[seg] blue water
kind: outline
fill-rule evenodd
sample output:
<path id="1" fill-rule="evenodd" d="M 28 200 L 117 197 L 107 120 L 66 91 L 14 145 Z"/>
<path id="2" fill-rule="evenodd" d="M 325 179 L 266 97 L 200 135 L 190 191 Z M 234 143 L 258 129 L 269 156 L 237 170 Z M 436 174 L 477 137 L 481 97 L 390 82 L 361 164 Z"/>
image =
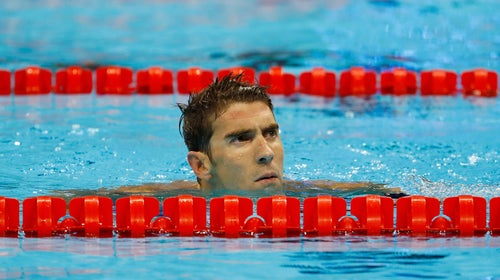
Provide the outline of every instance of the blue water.
<path id="1" fill-rule="evenodd" d="M 497 259 L 500 244 L 498 238 L 477 238 L 437 239 L 419 240 L 414 238 L 360 237 L 327 237 L 319 239 L 244 239 L 164 238 L 130 239 L 75 239 L 69 240 L 49 238 L 43 239 L 0 239 L 2 247 L 2 266 L 0 270 L 0 278 L 70 278 L 74 279 L 103 278 L 119 278 L 128 279 L 148 277 L 154 279 L 173 278 L 234 279 L 263 278 L 306 279 L 329 279 L 336 277 L 351 279 L 395 278 L 402 279 L 498 279 Z"/>
<path id="2" fill-rule="evenodd" d="M 499 179 L 500 142 L 496 140 L 500 125 L 500 109 L 496 99 L 468 100 L 459 97 L 429 98 L 410 97 L 406 98 L 377 97 L 369 101 L 352 100 L 351 105 L 339 100 L 328 101 L 300 96 L 298 103 L 276 98 L 276 116 L 280 124 L 286 153 L 285 162 L 285 176 L 296 180 L 329 179 L 340 181 L 368 181 L 386 184 L 390 187 L 401 187 L 407 194 L 422 194 L 441 198 L 466 193 L 488 198 L 500 195 Z M 50 95 L 39 97 L 0 97 L 1 156 L 3 164 L 0 180 L 4 195 L 22 199 L 30 196 L 52 194 L 55 190 L 112 188 L 117 186 L 167 182 L 194 178 L 185 158 L 186 149 L 178 131 L 179 113 L 174 104 L 186 97 L 170 96 L 136 96 L 126 97 L 114 96 L 104 97 L 91 95 L 75 96 Z"/>
<path id="3" fill-rule="evenodd" d="M 476 67 L 500 71 L 498 58 L 500 47 L 498 1 L 407 2 L 393 1 L 211 1 L 23 1 L 0 2 L 0 68 L 14 70 L 30 65 L 38 65 L 52 69 L 74 64 L 91 67 L 112 64 L 141 68 L 158 65 L 175 70 L 198 65 L 214 70 L 228 66 L 243 65 L 263 70 L 272 65 L 283 65 L 287 71 L 297 73 L 316 65 L 339 71 L 354 65 L 380 70 L 397 65 L 416 70 L 444 68 L 458 72 Z M 487 236 L 471 238 L 428 238 L 347 236 L 343 237 L 272 239 L 169 238 L 163 237 L 140 239 L 115 238 L 101 239 L 57 238 L 0 238 L 0 278 L 139 278 L 288 278 L 292 279 L 340 277 L 344 279 L 383 278 L 495 279 L 500 277 L 497 261 L 500 245 L 500 238 Z M 464 99 L 460 96 L 436 98 L 376 96 L 370 100 L 336 99 L 327 101 L 298 94 L 293 100 L 275 97 L 276 111 L 286 152 L 285 173 L 291 179 L 331 179 L 341 181 L 371 181 L 397 187 L 410 194 L 422 194 L 441 198 L 461 194 L 472 194 L 488 198 L 500 195 L 499 156 L 500 107 L 496 99 Z M 185 96 L 98 96 L 92 94 L 75 96 L 48 95 L 27 97 L 13 96 L 0 97 L 0 195 L 19 199 L 61 191 L 109 189 L 119 186 L 194 178 L 185 160 L 186 149 L 178 132 L 179 111 L 173 105 Z M 298 191 L 291 195 L 305 198 L 310 193 Z"/>
<path id="4" fill-rule="evenodd" d="M 34 64 L 52 68 L 71 64 L 95 66 L 105 64 L 115 64 L 139 68 L 157 65 L 175 69 L 190 67 L 195 65 L 212 69 L 238 65 L 250 66 L 262 70 L 279 63 L 292 71 L 320 65 L 337 71 L 355 65 L 379 69 L 397 65 L 412 69 L 444 68 L 459 71 L 479 66 L 500 71 L 499 54 L 500 35 L 497 31 L 500 20 L 496 12 L 500 5 L 496 0 L 462 1 L 359 1 L 340 0 L 332 1 L 268 1 L 264 0 L 242 1 L 213 0 L 209 1 L 160 1 L 156 0 L 136 1 L 52 1 L 23 1 L 1 1 L 0 6 L 0 40 L 0 68 L 15 69 Z"/>

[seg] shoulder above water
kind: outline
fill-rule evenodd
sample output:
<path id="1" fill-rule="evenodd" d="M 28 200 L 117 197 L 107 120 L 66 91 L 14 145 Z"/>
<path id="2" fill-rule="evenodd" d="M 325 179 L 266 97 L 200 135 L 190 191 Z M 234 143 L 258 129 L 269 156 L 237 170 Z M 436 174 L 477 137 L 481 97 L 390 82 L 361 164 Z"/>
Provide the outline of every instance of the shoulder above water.
<path id="1" fill-rule="evenodd" d="M 368 182 L 340 182 L 329 180 L 318 180 L 300 181 L 284 180 L 284 192 L 291 195 L 295 193 L 305 194 L 326 193 L 339 196 L 349 196 L 369 194 L 374 194 L 388 196 L 396 198 L 408 195 L 403 193 L 401 189 L 397 187 L 388 187 L 384 184 L 379 184 Z M 178 194 L 184 191 L 191 193 L 201 192 L 200 187 L 197 182 L 185 180 L 178 180 L 168 183 L 149 183 L 140 185 L 122 186 L 115 188 L 102 188 L 95 190 L 65 190 L 57 193 L 67 197 L 73 197 L 87 195 L 96 195 L 117 197 L 131 195 L 165 196 Z"/>

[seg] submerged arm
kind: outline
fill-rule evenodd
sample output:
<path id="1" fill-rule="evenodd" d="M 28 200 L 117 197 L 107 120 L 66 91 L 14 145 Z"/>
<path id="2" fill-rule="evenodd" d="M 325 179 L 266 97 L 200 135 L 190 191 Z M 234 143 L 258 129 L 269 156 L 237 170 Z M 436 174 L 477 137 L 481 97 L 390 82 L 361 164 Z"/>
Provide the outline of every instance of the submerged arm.
<path id="1" fill-rule="evenodd" d="M 115 188 L 84 189 L 72 189 L 55 191 L 54 194 L 60 196 L 70 199 L 74 197 L 91 195 L 106 196 L 115 198 L 132 195 L 161 196 L 183 192 L 198 191 L 199 187 L 196 182 L 184 180 L 181 180 L 168 183 L 149 183 L 140 185 L 122 186 Z"/>
<path id="2" fill-rule="evenodd" d="M 180 180 L 167 183 L 149 183 L 140 185 L 126 186 L 121 186 L 115 189 L 107 190 L 111 193 L 132 194 L 142 193 L 140 194 L 154 194 L 171 191 L 182 190 L 198 190 L 199 186 L 196 182 L 184 180 Z"/>

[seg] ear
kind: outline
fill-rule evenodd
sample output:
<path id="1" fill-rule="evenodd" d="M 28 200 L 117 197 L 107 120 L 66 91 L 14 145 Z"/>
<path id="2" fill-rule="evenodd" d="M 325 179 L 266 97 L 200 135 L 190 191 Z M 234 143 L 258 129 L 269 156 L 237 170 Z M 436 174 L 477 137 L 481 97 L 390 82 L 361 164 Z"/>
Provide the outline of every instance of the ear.
<path id="1" fill-rule="evenodd" d="M 190 151 L 189 151 L 187 155 L 187 158 L 188 162 L 197 178 L 201 179 L 202 180 L 209 180 L 211 177 L 210 171 L 211 169 L 211 164 L 210 160 L 206 154 L 202 152 Z"/>

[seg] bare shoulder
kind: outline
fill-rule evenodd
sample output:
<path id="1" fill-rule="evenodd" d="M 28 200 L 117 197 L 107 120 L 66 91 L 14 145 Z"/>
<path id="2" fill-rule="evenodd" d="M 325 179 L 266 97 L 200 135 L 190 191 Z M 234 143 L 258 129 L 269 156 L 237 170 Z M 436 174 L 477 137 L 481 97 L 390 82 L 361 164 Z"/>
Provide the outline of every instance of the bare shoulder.
<path id="1" fill-rule="evenodd" d="M 385 195 L 393 197 L 407 196 L 399 187 L 389 187 L 385 184 L 360 181 L 362 182 L 342 182 L 330 180 L 310 180 L 308 181 L 285 181 L 285 189 L 299 190 L 301 189 L 332 190 L 340 192 L 345 192 L 353 194 L 374 194 Z"/>
<path id="2" fill-rule="evenodd" d="M 299 187 L 312 188 L 329 189 L 348 190 L 365 188 L 372 187 L 374 184 L 370 182 L 341 182 L 330 180 L 315 180 L 299 181 L 295 181 L 289 180 L 291 181 L 285 181 L 285 187 Z"/>

